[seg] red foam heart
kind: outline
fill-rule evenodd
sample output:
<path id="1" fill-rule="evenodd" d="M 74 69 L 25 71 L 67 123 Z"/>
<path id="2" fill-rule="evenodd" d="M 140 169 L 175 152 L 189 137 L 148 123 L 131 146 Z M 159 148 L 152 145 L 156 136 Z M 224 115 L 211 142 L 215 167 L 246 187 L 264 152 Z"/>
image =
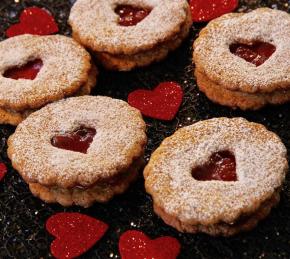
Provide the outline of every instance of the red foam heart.
<path id="1" fill-rule="evenodd" d="M 7 168 L 5 164 L 4 163 L 0 163 L 0 181 L 2 181 L 5 176 L 7 172 Z"/>
<path id="2" fill-rule="evenodd" d="M 77 213 L 59 213 L 52 216 L 47 220 L 46 224 L 46 228 L 48 232 L 56 238 L 51 245 L 51 252 L 54 257 L 59 258 L 73 258 L 78 256 L 82 254 L 92 247 L 100 238 L 104 235 L 108 228 L 107 224 L 101 221 L 83 214 Z"/>
<path id="3" fill-rule="evenodd" d="M 165 82 L 158 85 L 153 91 L 141 89 L 136 90 L 130 93 L 128 97 L 128 103 L 132 106 L 140 110 L 143 115 L 154 118 L 162 120 L 172 120 L 175 116 L 182 102 L 183 97 L 183 93 L 182 89 L 180 85 L 174 82 Z"/>
<path id="4" fill-rule="evenodd" d="M 194 22 L 204 22 L 209 21 L 218 17 L 224 14 L 231 12 L 237 8 L 238 4 L 238 0 L 190 0 L 190 5 L 192 16 L 192 18 Z"/>
<path id="5" fill-rule="evenodd" d="M 155 259 L 174 259 L 179 255 L 181 246 L 178 240 L 172 237 L 167 236 L 158 238 L 153 240 L 149 239 L 145 234 L 139 231 L 134 230 L 130 230 L 122 234 L 119 241 L 119 249 L 122 259 L 143 259 L 145 258 L 150 259 L 154 258 Z"/>
<path id="6" fill-rule="evenodd" d="M 47 11 L 47 10 L 36 7 L 31 7 L 24 9 L 24 10 L 21 14 L 19 19 L 19 23 L 17 24 L 12 25 L 11 27 L 7 29 L 6 34 L 7 37 L 11 37 L 24 34 L 43 35 L 47 35 L 52 34 L 58 32 L 58 26 L 51 14 Z"/>

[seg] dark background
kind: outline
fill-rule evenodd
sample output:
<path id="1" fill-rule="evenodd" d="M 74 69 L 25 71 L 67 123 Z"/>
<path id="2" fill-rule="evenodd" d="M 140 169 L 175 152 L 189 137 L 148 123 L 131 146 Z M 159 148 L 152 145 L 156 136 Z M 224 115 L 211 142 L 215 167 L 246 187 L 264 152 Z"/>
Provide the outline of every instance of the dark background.
<path id="1" fill-rule="evenodd" d="M 151 199 L 144 191 L 142 176 L 124 195 L 115 198 L 106 205 L 96 204 L 87 210 L 77 207 L 66 209 L 58 205 L 49 205 L 32 196 L 27 186 L 11 166 L 6 154 L 6 139 L 15 131 L 14 127 L 1 125 L 0 130 L 0 160 L 6 163 L 9 168 L 8 174 L 0 184 L 0 258 L 45 258 L 50 257 L 49 248 L 52 238 L 46 231 L 44 225 L 47 218 L 57 212 L 68 211 L 78 211 L 92 216 L 102 220 L 109 224 L 109 230 L 101 240 L 81 258 L 119 258 L 118 249 L 119 236 L 125 231 L 131 229 L 142 230 L 152 238 L 165 235 L 175 236 L 182 244 L 181 258 L 290 258 L 290 179 L 289 174 L 283 189 L 279 206 L 273 210 L 269 217 L 258 225 L 253 231 L 228 238 L 217 238 L 202 234 L 182 234 L 167 226 L 153 213 Z M 199 31 L 206 24 L 194 24 L 190 36 L 181 47 L 173 53 L 164 61 L 144 69 L 140 69 L 129 73 L 101 71 L 97 86 L 94 91 L 94 95 L 105 95 L 126 100 L 129 92 L 138 88 L 152 89 L 161 82 L 170 80 L 176 81 L 182 85 L 185 95 L 182 106 L 176 118 L 170 122 L 163 122 L 151 119 L 147 119 L 149 141 L 146 151 L 146 160 L 150 157 L 151 152 L 156 149 L 162 140 L 173 133 L 177 128 L 191 124 L 197 121 L 215 117 L 225 116 L 232 117 L 241 116 L 253 121 L 262 123 L 281 137 L 289 152 L 290 146 L 290 113 L 289 104 L 275 107 L 268 107 L 259 111 L 251 112 L 244 112 L 223 107 L 212 103 L 202 94 L 197 90 L 191 62 L 192 50 L 192 43 Z M 71 6 L 74 1 L 56 0 L 21 1 L 17 3 L 11 0 L 0 0 L 0 38 L 5 40 L 5 32 L 9 25 L 17 22 L 19 13 L 26 7 L 31 6 L 45 7 L 52 12 L 60 28 L 60 33 L 70 35 L 70 29 L 66 23 Z M 240 2 L 239 11 L 247 11 L 262 6 L 266 6 L 280 9 L 290 12 L 290 1 L 261 1 L 249 0 Z"/>

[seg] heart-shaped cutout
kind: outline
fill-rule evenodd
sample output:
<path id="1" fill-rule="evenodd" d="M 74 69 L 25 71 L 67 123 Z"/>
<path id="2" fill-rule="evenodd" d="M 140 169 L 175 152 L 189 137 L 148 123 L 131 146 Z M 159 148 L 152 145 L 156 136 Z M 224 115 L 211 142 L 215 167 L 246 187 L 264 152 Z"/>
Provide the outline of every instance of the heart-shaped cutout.
<path id="1" fill-rule="evenodd" d="M 7 168 L 5 164 L 4 163 L 0 163 L 0 181 L 2 181 L 5 176 L 7 172 Z"/>
<path id="2" fill-rule="evenodd" d="M 143 233 L 139 231 L 133 230 L 129 230 L 122 234 L 119 241 L 119 249 L 122 259 L 142 259 L 146 258 L 151 259 L 151 258 L 158 259 L 175 259 L 179 255 L 181 246 L 178 240 L 172 237 L 167 236 L 163 237 L 160 237 L 156 239 L 152 240 Z"/>
<path id="3" fill-rule="evenodd" d="M 43 62 L 41 60 L 37 59 L 36 60 L 28 62 L 28 63 L 21 67 L 14 67 L 10 69 L 5 71 L 4 76 L 4 77 L 14 79 L 16 80 L 21 79 L 34 80 L 43 66 Z"/>
<path id="4" fill-rule="evenodd" d="M 276 50 L 276 47 L 270 43 L 262 42 L 257 41 L 251 44 L 243 44 L 239 43 L 231 44 L 230 47 L 230 51 L 235 55 L 257 66 L 258 66 L 262 65 L 265 61 L 269 59 Z"/>
<path id="5" fill-rule="evenodd" d="M 197 167 L 192 170 L 192 175 L 194 179 L 201 181 L 219 180 L 220 181 L 237 181 L 236 168 L 236 163 L 234 154 L 228 151 L 222 151 L 212 154 L 209 160 L 206 164 Z"/>
<path id="6" fill-rule="evenodd" d="M 59 148 L 82 153 L 86 154 L 89 147 L 92 142 L 95 135 L 96 135 L 96 131 L 94 128 L 90 128 L 82 126 L 81 127 L 72 132 L 68 132 L 54 136 L 51 141 L 51 144 L 56 147 Z"/>
<path id="7" fill-rule="evenodd" d="M 124 26 L 133 26 L 137 24 L 142 21 L 145 17 L 149 15 L 151 11 L 152 10 L 148 8 L 134 7 L 136 6 L 126 5 L 120 5 L 115 9 L 115 13 L 119 15 L 119 22 L 118 20 L 119 25 Z"/>
<path id="8" fill-rule="evenodd" d="M 182 89 L 180 85 L 174 82 L 165 82 L 158 85 L 153 91 L 147 90 L 139 89 L 130 93 L 128 97 L 128 102 L 131 106 L 136 108 L 140 110 L 143 115 L 153 118 L 163 120 L 172 120 L 175 116 L 178 111 L 183 99 L 183 93 Z"/>
<path id="9" fill-rule="evenodd" d="M 17 24 L 12 25 L 11 27 L 7 29 L 6 34 L 7 37 L 13 37 L 19 35 L 25 34 L 42 35 L 47 35 L 51 34 L 56 33 L 59 31 L 58 26 L 53 17 L 47 10 L 41 8 L 35 7 L 31 7 L 24 9 L 20 16 L 19 21 L 19 23 Z"/>
<path id="10" fill-rule="evenodd" d="M 192 16 L 192 18 L 194 22 L 204 22 L 209 21 L 218 17 L 224 14 L 231 12 L 237 8 L 238 4 L 238 0 L 190 0 L 190 5 Z"/>
<path id="11" fill-rule="evenodd" d="M 88 250 L 99 240 L 103 237 L 108 228 L 107 224 L 101 221 L 83 214 L 77 213 L 59 213 L 50 217 L 46 222 L 46 228 L 48 232 L 56 238 L 51 244 L 51 252 L 54 257 L 59 258 L 74 258 L 81 255 Z"/>

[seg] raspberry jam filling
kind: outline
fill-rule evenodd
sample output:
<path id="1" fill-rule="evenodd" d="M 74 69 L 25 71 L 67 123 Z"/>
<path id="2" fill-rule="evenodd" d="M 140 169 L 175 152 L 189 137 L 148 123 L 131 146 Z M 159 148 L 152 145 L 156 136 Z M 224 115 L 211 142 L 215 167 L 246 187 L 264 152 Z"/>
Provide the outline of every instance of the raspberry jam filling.
<path id="1" fill-rule="evenodd" d="M 124 26 L 133 26 L 137 24 L 142 21 L 145 17 L 149 15 L 151 11 L 151 9 L 145 8 L 136 7 L 129 5 L 120 5 L 115 9 L 115 13 L 119 15 L 119 22 L 118 20 L 119 25 Z"/>
<path id="2" fill-rule="evenodd" d="M 94 128 L 90 128 L 82 126 L 80 128 L 72 132 L 70 132 L 54 136 L 51 141 L 52 145 L 58 148 L 69 150 L 86 154 L 89 147 L 92 142 L 95 135 L 96 135 L 96 131 Z"/>
<path id="3" fill-rule="evenodd" d="M 263 42 L 259 42 L 259 41 L 248 45 L 246 44 L 237 43 L 230 45 L 230 50 L 233 54 L 242 58 L 248 62 L 249 62 L 257 66 L 259 66 L 263 64 L 266 60 L 270 58 L 273 53 L 275 52 L 276 48 L 275 46 L 269 43 Z"/>
<path id="4" fill-rule="evenodd" d="M 221 181 L 237 181 L 235 156 L 229 151 L 222 151 L 212 154 L 209 160 L 206 164 L 197 167 L 192 170 L 192 175 L 194 179 L 202 181 L 218 180 Z"/>
<path id="5" fill-rule="evenodd" d="M 42 60 L 38 59 L 29 62 L 23 66 L 19 67 L 14 67 L 6 71 L 5 70 L 4 77 L 14 79 L 14 80 L 23 79 L 34 80 L 37 76 L 43 65 L 43 64 Z"/>

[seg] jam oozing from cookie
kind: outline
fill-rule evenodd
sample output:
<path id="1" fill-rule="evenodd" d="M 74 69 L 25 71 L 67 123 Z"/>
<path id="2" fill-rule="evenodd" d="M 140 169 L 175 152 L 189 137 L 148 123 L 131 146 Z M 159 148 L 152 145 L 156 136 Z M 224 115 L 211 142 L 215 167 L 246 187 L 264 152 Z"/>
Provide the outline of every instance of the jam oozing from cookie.
<path id="1" fill-rule="evenodd" d="M 23 79 L 34 80 L 37 76 L 43 65 L 43 64 L 42 60 L 38 59 L 29 62 L 23 66 L 19 67 L 14 67 L 6 71 L 5 70 L 4 77 L 13 79 L 17 80 L 19 79 Z"/>
<path id="2" fill-rule="evenodd" d="M 129 5 L 119 5 L 115 10 L 116 14 L 120 15 L 119 16 L 119 25 L 124 26 L 133 26 L 137 24 L 142 21 L 145 17 L 149 15 L 151 11 L 149 8 L 144 8 L 136 7 Z"/>
<path id="3" fill-rule="evenodd" d="M 269 43 L 263 42 L 255 42 L 249 45 L 245 44 L 237 43 L 230 45 L 230 50 L 233 54 L 242 58 L 248 62 L 249 62 L 257 66 L 259 66 L 263 64 L 266 60 L 270 58 L 273 53 L 275 52 L 276 48 L 275 46 Z"/>
<path id="4" fill-rule="evenodd" d="M 96 131 L 94 128 L 90 128 L 82 126 L 78 129 L 72 132 L 70 132 L 54 136 L 51 141 L 52 145 L 58 148 L 69 150 L 86 154 L 89 147 L 92 142 L 95 135 L 96 135 Z"/>
<path id="5" fill-rule="evenodd" d="M 206 164 L 197 167 L 192 170 L 192 175 L 194 179 L 202 181 L 218 180 L 223 181 L 237 181 L 236 168 L 235 155 L 228 151 L 221 151 L 213 154 L 211 156 L 209 160 Z"/>

